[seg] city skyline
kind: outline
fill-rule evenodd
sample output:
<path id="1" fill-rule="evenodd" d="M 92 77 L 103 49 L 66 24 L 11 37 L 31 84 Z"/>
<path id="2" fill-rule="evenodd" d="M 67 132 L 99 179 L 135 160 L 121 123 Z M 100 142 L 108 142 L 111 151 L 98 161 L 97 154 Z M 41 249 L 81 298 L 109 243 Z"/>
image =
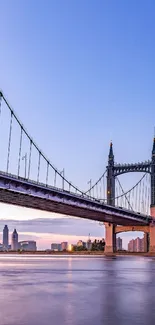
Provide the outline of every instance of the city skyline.
<path id="1" fill-rule="evenodd" d="M 18 231 L 20 240 L 35 240 L 37 243 L 37 248 L 42 250 L 50 248 L 51 242 L 57 243 L 66 241 L 71 244 L 75 244 L 79 240 L 86 242 L 90 236 L 92 240 L 105 238 L 104 235 L 104 230 L 101 225 L 97 222 L 87 220 L 87 223 L 85 220 L 76 218 L 76 221 L 72 218 L 63 217 L 65 218 L 58 217 L 52 218 L 54 219 L 46 218 L 42 219 L 42 218 L 31 219 L 23 221 L 24 220 L 12 220 L 6 219 L 0 220 L 0 230 L 4 227 L 5 223 L 7 223 L 10 231 L 9 235 L 9 239 L 11 242 L 11 234 L 15 227 Z M 127 250 L 129 241 L 137 238 L 137 231 L 129 232 L 124 237 L 122 233 L 116 238 L 120 237 L 124 243 L 122 248 Z M 144 232 L 138 232 L 140 238 L 143 238 Z M 4 232 L 0 231 L 0 243 L 2 240 L 3 233 Z M 26 229 L 26 231 L 21 231 L 21 229 Z M 76 225 L 74 229 L 72 225 Z M 89 228 L 90 232 L 88 232 L 88 224 Z M 48 232 L 46 231 L 48 227 Z M 52 232 L 52 228 L 54 232 Z"/>
<path id="2" fill-rule="evenodd" d="M 79 239 L 77 236 L 76 239 L 78 241 L 71 242 L 71 241 L 68 235 L 65 236 L 66 240 L 62 240 L 60 241 L 58 236 L 56 234 L 52 234 L 50 239 L 53 239 L 53 235 L 55 236 L 55 240 L 54 241 L 50 243 L 50 247 L 44 247 L 44 249 L 52 250 L 52 246 L 56 245 L 57 247 L 60 246 L 64 245 L 65 248 L 60 248 L 57 250 L 63 250 L 63 249 L 67 250 L 68 246 L 75 245 L 80 246 L 87 243 L 88 241 L 92 242 L 91 239 L 90 233 L 89 233 L 87 238 L 82 236 L 81 238 L 79 235 Z M 16 250 L 18 249 L 18 243 L 22 242 L 21 238 L 18 237 L 19 234 L 16 228 L 12 231 L 14 232 L 9 231 L 9 229 L 8 225 L 4 225 L 2 240 L 3 245 L 4 249 L 9 249 L 7 248 L 11 247 L 11 249 Z M 143 252 L 144 250 L 144 233 L 142 238 L 138 237 L 133 238 L 128 241 L 126 249 L 127 250 L 131 252 Z M 119 251 L 124 250 L 124 244 L 123 239 L 119 236 L 117 236 L 116 241 L 116 249 Z M 24 238 L 23 242 L 26 241 L 31 241 L 32 238 Z M 100 240 L 104 238 L 94 238 L 92 237 L 93 240 L 99 239 Z M 6 231 L 7 231 L 7 235 L 5 236 Z M 35 238 L 36 240 L 36 244 L 37 242 L 37 238 Z"/>
<path id="3" fill-rule="evenodd" d="M 2 238 L 2 243 L 0 243 L 1 248 L 0 250 L 9 251 L 11 250 L 16 251 L 28 244 L 32 248 L 29 250 L 37 250 L 37 241 L 33 241 L 29 238 L 24 239 L 26 240 L 21 240 L 21 238 L 19 238 L 19 234 L 17 229 L 15 227 L 12 232 L 9 229 L 8 225 L 5 224 L 3 229 Z M 83 239 L 78 239 L 77 242 L 72 243 L 67 241 L 63 241 L 59 242 L 58 238 L 56 238 L 55 242 L 50 244 L 51 248 L 47 247 L 41 250 L 52 250 L 52 246 L 55 245 L 62 251 L 67 250 L 71 251 L 70 247 L 81 246 L 87 248 L 91 251 L 92 244 L 96 242 L 97 243 L 105 242 L 106 241 L 102 238 L 93 238 L 92 237 L 93 241 L 91 241 L 90 232 L 85 242 Z M 69 238 L 70 237 L 66 238 L 69 239 Z"/>
<path id="4" fill-rule="evenodd" d="M 17 226 L 17 221 L 16 224 L 12 224 L 12 226 L 7 225 L 9 229 L 9 242 L 11 245 L 12 238 L 12 234 L 15 228 L 17 230 L 19 237 L 20 240 L 18 241 L 27 240 L 34 240 L 38 243 L 37 244 L 38 249 L 48 249 L 51 244 L 51 243 L 53 240 L 58 243 L 61 241 L 61 242 L 65 242 L 66 241 L 71 244 L 76 244 L 76 243 L 78 240 L 87 241 L 89 237 L 89 233 L 87 236 L 77 235 L 72 235 L 65 234 L 67 235 L 62 234 L 41 232 L 21 232 L 18 230 L 18 226 L 19 226 L 19 230 L 20 229 L 20 225 L 18 225 Z M 91 236 L 92 241 L 93 240 L 97 239 L 102 239 L 103 236 L 99 237 L 95 236 Z M 0 231 L 0 241 L 3 241 L 1 240 L 3 237 L 3 232 Z M 37 219 L 40 225 L 42 219 Z M 1 230 L 1 219 L 0 221 L 0 228 Z M 49 219 L 47 220 L 43 220 L 45 221 L 49 221 Z M 42 241 L 40 237 L 40 236 L 42 236 Z M 53 219 L 56 220 L 57 220 L 57 218 Z M 2 222 L 3 223 L 4 223 L 4 219 Z M 2 227 L 3 228 L 4 228 L 4 224 Z M 29 227 L 32 228 L 32 225 Z M 49 224 L 48 222 L 48 226 L 49 228 Z M 36 228 L 36 223 L 35 226 Z M 42 225 L 41 228 L 42 230 Z"/>

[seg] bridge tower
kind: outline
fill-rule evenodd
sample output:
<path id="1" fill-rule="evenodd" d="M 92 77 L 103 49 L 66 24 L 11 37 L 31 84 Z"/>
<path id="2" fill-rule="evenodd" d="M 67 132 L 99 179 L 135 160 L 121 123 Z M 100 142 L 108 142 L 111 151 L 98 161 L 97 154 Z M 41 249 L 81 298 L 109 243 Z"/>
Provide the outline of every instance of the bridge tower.
<path id="1" fill-rule="evenodd" d="M 111 141 L 110 146 L 108 158 L 107 175 L 107 204 L 110 205 L 115 206 L 115 184 L 114 165 L 114 159 L 113 146 Z M 106 223 L 105 224 L 105 243 L 106 241 L 105 252 L 108 253 L 112 253 L 116 251 L 116 241 L 115 226 L 114 224 Z"/>
<path id="2" fill-rule="evenodd" d="M 107 204 L 115 206 L 115 177 L 123 173 L 127 173 L 132 171 L 135 172 L 142 172 L 149 173 L 151 178 L 151 198 L 150 213 L 153 219 L 152 223 L 148 227 L 147 229 L 143 226 L 136 227 L 136 231 L 142 231 L 144 228 L 145 238 L 145 251 L 147 252 L 149 247 L 149 253 L 155 253 L 155 138 L 154 136 L 153 144 L 151 162 L 145 162 L 134 164 L 128 164 L 122 165 L 114 164 L 114 156 L 112 142 L 110 145 L 110 149 L 108 158 L 107 175 Z M 105 249 L 105 253 L 114 253 L 116 250 L 116 234 L 119 227 L 115 225 L 109 223 L 105 223 L 105 240 L 106 244 Z M 129 231 L 129 226 L 121 226 L 121 231 Z M 130 227 L 131 229 L 135 227 Z"/>
<path id="3" fill-rule="evenodd" d="M 152 152 L 151 167 L 151 198 L 150 213 L 153 218 L 153 222 L 150 226 L 150 244 L 149 251 L 151 252 L 155 252 L 155 223 L 154 225 L 155 219 L 155 138 L 154 136 Z"/>
<path id="4" fill-rule="evenodd" d="M 115 184 L 114 167 L 114 161 L 113 146 L 111 141 L 110 146 L 109 154 L 108 158 L 107 175 L 107 204 L 110 205 L 114 206 L 115 204 Z"/>

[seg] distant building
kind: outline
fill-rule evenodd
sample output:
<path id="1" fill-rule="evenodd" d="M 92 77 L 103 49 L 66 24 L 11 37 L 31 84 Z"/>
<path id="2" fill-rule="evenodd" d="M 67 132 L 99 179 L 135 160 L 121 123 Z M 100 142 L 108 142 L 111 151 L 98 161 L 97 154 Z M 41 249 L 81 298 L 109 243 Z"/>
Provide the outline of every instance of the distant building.
<path id="1" fill-rule="evenodd" d="M 85 248 L 87 248 L 87 243 L 85 242 L 83 242 L 83 248 L 87 249 Z"/>
<path id="2" fill-rule="evenodd" d="M 116 237 L 116 249 L 118 250 L 122 250 L 122 240 L 119 236 L 117 239 Z"/>
<path id="3" fill-rule="evenodd" d="M 90 239 L 89 238 L 86 244 L 86 246 L 87 250 L 91 250 L 92 248 L 92 243 Z"/>
<path id="4" fill-rule="evenodd" d="M 62 242 L 61 245 L 61 251 L 66 251 L 68 247 L 68 242 Z"/>
<path id="5" fill-rule="evenodd" d="M 18 247 L 20 250 L 27 251 L 35 251 L 37 250 L 36 243 L 35 241 L 22 241 L 18 243 Z"/>
<path id="6" fill-rule="evenodd" d="M 143 252 L 144 250 L 144 236 L 142 239 L 138 237 L 136 239 L 132 239 L 128 244 L 128 251 L 133 252 Z"/>
<path id="7" fill-rule="evenodd" d="M 76 247 L 79 249 L 87 249 L 87 242 L 83 242 L 82 240 L 79 240 L 77 243 Z"/>
<path id="8" fill-rule="evenodd" d="M 14 250 L 18 250 L 18 234 L 15 228 L 12 235 L 12 240 L 11 249 Z"/>
<path id="9" fill-rule="evenodd" d="M 51 246 L 51 250 L 54 251 L 58 251 L 58 244 L 56 243 L 52 243 Z"/>
<path id="10" fill-rule="evenodd" d="M 135 240 L 133 239 L 129 241 L 128 246 L 128 251 L 130 252 L 134 252 L 135 250 Z"/>
<path id="11" fill-rule="evenodd" d="M 61 251 L 61 244 L 57 243 L 52 243 L 51 246 L 51 250 L 54 251 Z"/>
<path id="12" fill-rule="evenodd" d="M 0 251 L 1 251 L 5 250 L 3 248 L 3 244 L 0 243 Z"/>
<path id="13" fill-rule="evenodd" d="M 138 236 L 138 239 L 137 237 L 135 241 L 136 245 L 136 251 L 139 252 L 143 252 L 144 250 L 144 238 L 140 239 Z"/>
<path id="14" fill-rule="evenodd" d="M 4 250 L 8 250 L 9 240 L 9 232 L 8 227 L 9 226 L 5 225 L 3 231 L 3 248 Z"/>
<path id="15" fill-rule="evenodd" d="M 68 244 L 67 250 L 70 252 L 72 252 L 74 247 L 72 244 Z"/>
<path id="16" fill-rule="evenodd" d="M 77 247 L 83 247 L 83 241 L 81 240 L 80 239 L 77 243 Z"/>

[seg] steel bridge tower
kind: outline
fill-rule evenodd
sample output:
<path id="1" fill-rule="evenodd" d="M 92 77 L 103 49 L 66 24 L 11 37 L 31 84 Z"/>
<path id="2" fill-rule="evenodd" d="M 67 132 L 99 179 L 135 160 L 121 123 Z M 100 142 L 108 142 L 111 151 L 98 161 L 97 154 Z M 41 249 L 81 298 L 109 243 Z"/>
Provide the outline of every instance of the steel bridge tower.
<path id="1" fill-rule="evenodd" d="M 107 204 L 110 205 L 115 205 L 115 183 L 114 166 L 114 161 L 113 146 L 111 141 L 110 146 L 109 154 L 108 158 L 107 175 Z"/>
<path id="2" fill-rule="evenodd" d="M 108 157 L 107 174 L 107 204 L 110 205 L 115 206 L 115 180 L 116 176 L 127 173 L 132 172 L 140 172 L 149 173 L 151 178 L 151 196 L 150 215 L 155 218 L 155 136 L 153 142 L 152 156 L 150 161 L 132 164 L 115 164 L 114 157 L 112 141 L 110 144 L 110 148 Z M 116 235 L 118 226 L 109 223 L 105 223 L 106 235 L 106 252 L 108 253 L 116 251 Z M 145 233 L 145 242 L 148 247 L 149 245 L 149 251 L 155 252 L 155 228 L 154 223 L 147 228 L 148 229 L 143 228 Z M 121 227 L 122 231 L 126 231 L 126 226 L 123 227 L 125 228 Z M 138 228 L 132 227 L 131 230 L 138 230 Z M 145 250 L 148 251 L 148 249 L 146 246 Z M 139 231 L 143 231 L 141 227 Z M 129 230 L 129 227 L 127 226 Z"/>

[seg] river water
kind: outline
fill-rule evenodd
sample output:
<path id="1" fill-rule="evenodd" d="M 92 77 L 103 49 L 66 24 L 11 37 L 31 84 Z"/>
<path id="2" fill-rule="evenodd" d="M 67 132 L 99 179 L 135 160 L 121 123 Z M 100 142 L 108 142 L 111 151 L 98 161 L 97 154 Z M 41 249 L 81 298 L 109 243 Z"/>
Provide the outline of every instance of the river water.
<path id="1" fill-rule="evenodd" d="M 155 325 L 155 260 L 143 257 L 118 257 L 114 259 L 102 257 L 72 257 L 28 256 L 18 256 L 0 255 L 0 325 L 135 325 Z"/>

